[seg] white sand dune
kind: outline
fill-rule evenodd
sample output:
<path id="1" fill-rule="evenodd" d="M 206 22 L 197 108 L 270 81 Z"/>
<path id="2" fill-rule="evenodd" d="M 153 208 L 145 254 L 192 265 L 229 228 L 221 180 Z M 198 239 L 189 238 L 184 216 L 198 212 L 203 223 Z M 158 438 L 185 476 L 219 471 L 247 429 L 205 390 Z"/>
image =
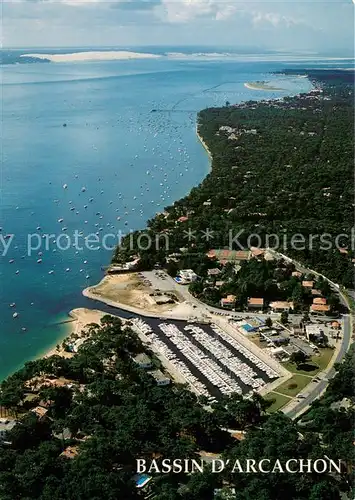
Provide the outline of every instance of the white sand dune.
<path id="1" fill-rule="evenodd" d="M 126 51 L 92 51 L 90 52 L 82 52 L 59 54 L 45 54 L 41 53 L 23 54 L 19 57 L 29 57 L 44 60 L 48 60 L 52 62 L 71 62 L 90 61 L 113 60 L 142 59 L 152 59 L 159 58 L 162 56 L 148 53 L 138 53 Z"/>

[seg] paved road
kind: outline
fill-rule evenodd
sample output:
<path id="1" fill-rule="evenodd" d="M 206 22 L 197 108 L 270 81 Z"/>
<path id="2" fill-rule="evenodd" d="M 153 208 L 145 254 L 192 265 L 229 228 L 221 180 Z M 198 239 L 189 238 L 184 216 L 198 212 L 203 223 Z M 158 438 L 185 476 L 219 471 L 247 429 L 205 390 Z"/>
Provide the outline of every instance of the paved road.
<path id="1" fill-rule="evenodd" d="M 223 316 L 233 316 L 237 319 L 244 319 L 251 318 L 256 316 L 265 319 L 270 316 L 274 319 L 278 319 L 280 315 L 277 313 L 266 314 L 255 311 L 249 312 L 235 312 L 222 309 L 207 305 L 196 298 L 189 293 L 187 285 L 180 285 L 170 276 L 162 270 L 157 271 L 148 271 L 140 273 L 150 281 L 153 287 L 162 291 L 175 291 L 184 300 L 197 308 L 205 314 L 214 313 Z M 301 321 L 303 315 L 293 315 L 292 318 L 296 321 Z M 163 280 L 161 276 L 164 276 Z"/>
<path id="2" fill-rule="evenodd" d="M 345 355 L 350 345 L 352 333 L 352 323 L 353 319 L 351 314 L 343 315 L 343 335 L 340 347 L 336 356 L 331 365 L 318 375 L 321 380 L 318 382 L 311 382 L 304 392 L 305 393 L 305 397 L 295 404 L 288 404 L 282 411 L 291 418 L 295 418 L 307 410 L 311 403 L 315 400 L 320 397 L 322 393 L 327 389 L 328 382 L 336 373 L 333 367 L 334 363 L 339 363 Z M 296 268 L 302 272 L 310 272 L 316 275 L 321 276 L 328 281 L 334 291 L 335 291 L 339 294 L 340 302 L 348 309 L 348 303 L 345 295 L 344 295 L 336 284 L 324 276 L 317 272 L 306 268 L 299 263 L 283 255 L 282 256 L 295 264 Z"/>
<path id="3" fill-rule="evenodd" d="M 310 382 L 309 386 L 304 390 L 305 397 L 297 401 L 296 399 L 284 408 L 283 412 L 291 418 L 295 418 L 308 409 L 309 405 L 315 400 L 320 397 L 322 393 L 326 390 L 329 380 L 335 375 L 335 371 L 333 367 L 334 363 L 341 362 L 350 345 L 352 330 L 352 315 L 343 315 L 343 335 L 339 349 L 332 364 L 322 372 L 318 374 L 319 382 L 315 381 Z M 214 312 L 222 313 L 220 309 L 207 306 L 197 299 L 192 296 L 188 291 L 188 287 L 182 286 L 178 284 L 170 277 L 166 275 L 167 280 L 185 300 L 196 306 L 205 313 Z M 326 277 L 323 276 L 330 284 L 333 290 L 338 293 L 342 304 L 348 308 L 348 304 L 346 298 L 337 285 Z M 278 254 L 295 264 L 296 268 L 305 273 L 311 273 L 316 275 L 320 274 L 303 266 L 299 263 L 281 254 Z M 241 317 L 253 316 L 268 317 L 264 314 L 250 313 L 238 313 L 234 315 Z"/>
<path id="4" fill-rule="evenodd" d="M 343 335 L 340 346 L 334 361 L 331 366 L 317 375 L 320 381 L 312 381 L 303 392 L 306 396 L 298 401 L 295 399 L 282 410 L 286 414 L 291 418 L 295 418 L 308 409 L 309 405 L 321 395 L 326 389 L 329 380 L 334 376 L 335 372 L 333 365 L 335 363 L 341 362 L 350 345 L 352 329 L 352 315 L 343 315 L 344 326 L 343 331 Z M 168 274 L 163 271 L 159 271 L 164 277 L 163 281 L 158 273 L 154 271 L 141 273 L 151 281 L 153 286 L 162 290 L 174 290 L 187 302 L 196 307 L 196 312 L 199 311 L 204 315 L 208 316 L 211 312 L 221 314 L 222 310 L 208 306 L 197 299 L 190 294 L 187 286 L 177 284 Z M 287 260 L 293 262 L 300 271 L 306 273 L 311 273 L 315 275 L 321 275 L 315 271 L 306 268 L 299 263 L 286 256 L 279 254 Z M 327 278 L 323 276 L 330 284 L 333 290 L 339 293 L 340 300 L 343 305 L 348 306 L 346 298 L 339 289 L 337 285 Z M 269 315 L 254 313 L 244 313 L 240 312 L 236 313 L 226 312 L 229 316 L 231 314 L 241 318 L 256 316 L 264 318 Z"/>
<path id="5" fill-rule="evenodd" d="M 296 405 L 289 409 L 285 408 L 284 413 L 288 415 L 291 418 L 295 418 L 306 410 L 312 402 L 318 398 L 325 390 L 327 388 L 328 382 L 336 373 L 332 363 L 331 367 L 323 372 L 318 374 L 318 377 L 322 380 L 317 383 L 311 382 L 308 387 L 308 392 L 305 398 L 301 399 Z M 351 336 L 351 317 L 347 315 L 343 317 L 344 323 L 344 330 L 342 342 L 339 350 L 335 358 L 334 363 L 339 363 L 345 355 L 350 344 Z M 309 390 L 312 387 L 310 391 Z"/>

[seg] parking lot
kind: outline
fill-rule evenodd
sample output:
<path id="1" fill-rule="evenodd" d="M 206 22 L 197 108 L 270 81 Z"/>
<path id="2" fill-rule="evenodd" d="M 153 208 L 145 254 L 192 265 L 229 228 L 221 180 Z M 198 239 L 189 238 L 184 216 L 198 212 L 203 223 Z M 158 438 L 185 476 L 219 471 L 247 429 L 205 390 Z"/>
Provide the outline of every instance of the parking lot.
<path id="1" fill-rule="evenodd" d="M 156 271 L 147 271 L 139 273 L 143 280 L 144 284 L 150 286 L 154 289 L 164 292 L 169 291 L 174 291 L 176 287 L 172 287 L 172 284 L 168 276 L 162 271 L 158 270 Z"/>

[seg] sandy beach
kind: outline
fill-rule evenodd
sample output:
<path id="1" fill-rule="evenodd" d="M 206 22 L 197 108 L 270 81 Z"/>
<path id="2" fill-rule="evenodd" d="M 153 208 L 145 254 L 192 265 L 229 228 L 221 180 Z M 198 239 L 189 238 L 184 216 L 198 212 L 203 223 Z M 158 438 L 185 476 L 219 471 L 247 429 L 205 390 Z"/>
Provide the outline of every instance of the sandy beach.
<path id="1" fill-rule="evenodd" d="M 69 316 L 75 320 L 70 323 L 72 329 L 65 338 L 67 338 L 73 334 L 80 336 L 86 326 L 92 323 L 100 324 L 100 319 L 107 313 L 97 310 L 93 310 L 84 308 L 79 308 L 73 310 L 69 312 Z M 75 353 L 68 352 L 62 349 L 61 345 L 64 339 L 62 341 L 58 341 L 60 348 L 58 351 L 56 346 L 55 346 L 47 351 L 39 357 L 49 357 L 53 355 L 57 355 L 68 358 L 72 357 Z"/>
<path id="2" fill-rule="evenodd" d="M 79 335 L 86 326 L 92 323 L 96 323 L 99 324 L 102 317 L 106 315 L 106 313 L 102 311 L 98 310 L 83 308 L 78 308 L 70 311 L 69 315 L 75 319 L 75 326 L 74 333 Z"/>
<path id="3" fill-rule="evenodd" d="M 199 133 L 197 127 L 196 128 L 196 134 L 199 140 L 203 146 L 207 153 L 211 162 L 211 166 L 212 164 L 212 159 L 213 161 L 212 155 L 207 145 Z"/>
<path id="4" fill-rule="evenodd" d="M 81 52 L 62 54 L 45 54 L 39 53 L 23 54 L 19 57 L 29 57 L 44 60 L 48 60 L 52 62 L 70 62 L 93 61 L 138 59 L 154 59 L 162 57 L 159 55 L 147 53 L 140 53 L 125 51 L 89 51 L 87 52 Z"/>

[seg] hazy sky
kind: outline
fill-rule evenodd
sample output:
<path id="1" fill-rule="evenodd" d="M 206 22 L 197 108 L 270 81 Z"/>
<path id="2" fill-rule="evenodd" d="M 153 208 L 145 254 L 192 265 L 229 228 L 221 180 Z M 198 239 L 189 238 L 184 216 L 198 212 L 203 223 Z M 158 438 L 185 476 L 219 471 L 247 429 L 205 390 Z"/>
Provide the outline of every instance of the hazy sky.
<path id="1" fill-rule="evenodd" d="M 296 1 L 284 0 L 251 2 L 231 0 L 110 0 L 3 0 L 2 40 L 5 47 L 92 46 L 193 45 L 224 46 L 254 46 L 287 51 L 309 51 L 344 54 L 353 50 L 354 0 L 302 0 Z"/>

